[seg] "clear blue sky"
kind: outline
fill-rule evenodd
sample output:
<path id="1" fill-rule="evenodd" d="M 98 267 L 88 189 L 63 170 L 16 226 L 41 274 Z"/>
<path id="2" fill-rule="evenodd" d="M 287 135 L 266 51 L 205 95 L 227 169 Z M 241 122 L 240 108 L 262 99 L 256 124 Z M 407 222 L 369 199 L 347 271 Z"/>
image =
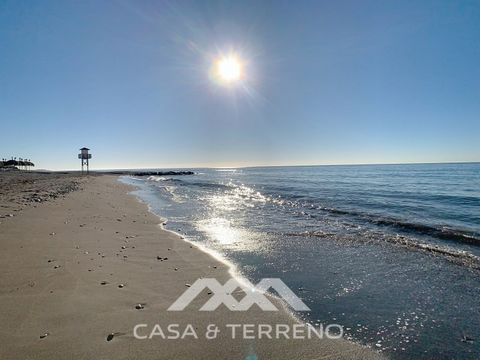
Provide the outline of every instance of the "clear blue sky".
<path id="1" fill-rule="evenodd" d="M 279 1 L 16 1 L 1 0 L 0 8 L 0 157 L 18 156 L 33 159 L 40 169 L 79 168 L 78 149 L 84 145 L 93 149 L 93 168 L 115 168 L 366 163 L 480 161 L 480 1 Z M 245 80 L 241 86 L 225 87 L 208 78 L 213 55 L 234 49 L 245 62 Z"/>

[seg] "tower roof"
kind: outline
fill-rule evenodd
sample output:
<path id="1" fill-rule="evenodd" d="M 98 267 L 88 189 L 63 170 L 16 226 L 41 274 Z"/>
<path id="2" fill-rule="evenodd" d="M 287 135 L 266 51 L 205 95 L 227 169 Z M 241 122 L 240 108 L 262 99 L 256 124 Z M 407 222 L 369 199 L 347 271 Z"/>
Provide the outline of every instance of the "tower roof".
<path id="1" fill-rule="evenodd" d="M 88 148 L 84 147 L 79 150 L 91 150 Z"/>

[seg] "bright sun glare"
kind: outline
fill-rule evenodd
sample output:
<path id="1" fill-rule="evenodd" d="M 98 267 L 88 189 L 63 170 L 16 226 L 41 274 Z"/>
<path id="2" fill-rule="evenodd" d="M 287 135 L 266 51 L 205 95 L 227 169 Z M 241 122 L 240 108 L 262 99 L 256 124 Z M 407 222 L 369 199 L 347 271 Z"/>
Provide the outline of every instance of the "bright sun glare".
<path id="1" fill-rule="evenodd" d="M 217 60 L 216 65 L 216 72 L 219 79 L 220 80 L 225 83 L 234 83 L 242 78 L 242 64 L 238 58 L 232 55 L 226 56 Z"/>

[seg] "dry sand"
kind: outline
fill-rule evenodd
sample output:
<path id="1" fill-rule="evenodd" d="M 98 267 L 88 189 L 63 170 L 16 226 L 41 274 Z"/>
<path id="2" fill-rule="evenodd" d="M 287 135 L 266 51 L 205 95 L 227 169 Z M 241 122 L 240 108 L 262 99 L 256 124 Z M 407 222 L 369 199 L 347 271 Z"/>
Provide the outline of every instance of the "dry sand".
<path id="1" fill-rule="evenodd" d="M 183 240 L 176 234 L 162 230 L 158 224 L 160 220 L 148 211 L 147 206 L 126 193 L 132 189 L 118 182 L 115 176 L 95 176 L 79 178 L 69 175 L 0 174 L 0 351 L 0 359 L 280 359 L 374 359 L 382 357 L 370 349 L 342 340 L 281 340 L 271 339 L 253 340 L 234 339 L 226 332 L 221 332 L 216 340 L 205 340 L 204 330 L 208 324 L 216 324 L 222 330 L 226 324 L 295 324 L 293 319 L 286 311 L 262 312 L 256 305 L 246 312 L 231 312 L 223 306 L 213 312 L 197 311 L 210 296 L 206 290 L 183 312 L 170 312 L 166 309 L 187 289 L 185 285 L 203 277 L 215 278 L 223 284 L 230 276 L 227 266 Z M 160 324 L 164 330 L 171 323 L 194 325 L 199 339 L 163 339 L 159 336 L 141 341 L 132 335 L 135 324 L 148 324 L 148 329 L 139 332 L 148 334 L 155 324 Z M 144 304 L 144 309 L 136 309 L 136 304 Z M 157 256 L 169 259 L 163 261 L 157 260 Z"/>

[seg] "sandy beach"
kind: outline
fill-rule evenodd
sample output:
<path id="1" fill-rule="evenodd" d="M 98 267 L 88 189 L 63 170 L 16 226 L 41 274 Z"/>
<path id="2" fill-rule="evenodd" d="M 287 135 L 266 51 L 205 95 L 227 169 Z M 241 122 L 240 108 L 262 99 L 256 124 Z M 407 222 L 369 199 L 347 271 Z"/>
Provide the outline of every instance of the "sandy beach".
<path id="1" fill-rule="evenodd" d="M 375 359 L 383 357 L 372 350 L 343 340 L 319 339 L 232 339 L 229 333 L 221 332 L 216 339 L 208 340 L 204 338 L 164 339 L 159 336 L 142 340 L 134 338 L 133 329 L 138 324 L 146 324 L 139 332 L 147 336 L 155 325 L 179 324 L 181 328 L 192 323 L 200 336 L 209 323 L 222 327 L 228 324 L 294 324 L 295 320 L 285 311 L 265 312 L 254 306 L 247 312 L 231 312 L 223 306 L 212 312 L 197 311 L 211 295 L 205 289 L 185 311 L 171 312 L 166 309 L 198 278 L 215 278 L 222 284 L 231 277 L 228 266 L 175 235 L 161 228 L 159 218 L 149 212 L 147 206 L 128 193 L 132 188 L 119 182 L 116 176 L 97 176 L 20 174 L 0 174 L 0 309 L 0 359 L 279 359 Z"/>

